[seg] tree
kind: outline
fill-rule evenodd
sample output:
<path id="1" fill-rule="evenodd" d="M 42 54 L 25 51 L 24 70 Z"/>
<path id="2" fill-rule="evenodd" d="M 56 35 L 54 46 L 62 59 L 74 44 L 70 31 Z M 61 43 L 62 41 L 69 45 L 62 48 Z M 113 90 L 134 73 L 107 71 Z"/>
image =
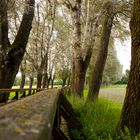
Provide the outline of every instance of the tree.
<path id="1" fill-rule="evenodd" d="M 132 56 L 131 63 L 129 78 L 128 83 L 126 94 L 122 111 L 119 125 L 120 129 L 124 132 L 125 132 L 125 127 L 127 127 L 132 135 L 134 135 L 140 133 L 140 117 L 139 119 L 140 113 L 140 71 L 139 73 L 140 67 L 139 63 L 140 57 L 140 24 L 137 23 L 140 23 L 140 1 L 138 0 L 134 0 L 133 6 L 131 19 L 130 24 L 131 36 L 132 40 L 131 49 L 132 50 L 131 55 Z"/>
<path id="2" fill-rule="evenodd" d="M 131 71 L 127 70 L 126 69 L 124 76 L 122 76 L 120 83 L 121 84 L 127 84 L 128 82 L 129 76 L 129 72 Z"/>
<path id="3" fill-rule="evenodd" d="M 68 17 L 67 15 L 68 9 L 67 9 L 62 6 L 57 9 L 60 10 L 59 8 L 61 8 L 62 12 L 63 15 L 57 12 L 55 24 L 55 31 L 57 31 L 57 36 L 54 40 L 55 51 L 54 49 L 53 51 L 56 58 L 55 71 L 55 77 L 62 80 L 62 86 L 64 86 L 70 82 L 71 65 L 72 55 L 71 53 L 72 49 L 72 36 L 70 35 L 72 31 L 71 20 L 71 18 L 66 18 Z"/>
<path id="4" fill-rule="evenodd" d="M 78 95 L 81 97 L 83 96 L 83 92 L 84 88 L 85 80 L 87 69 L 89 65 L 93 50 L 94 43 L 95 39 L 95 36 L 97 32 L 98 23 L 103 11 L 102 7 L 98 9 L 98 13 L 96 16 L 94 13 L 94 7 L 95 1 L 91 0 L 85 1 L 79 0 L 71 1 L 67 0 L 63 0 L 65 1 L 63 2 L 70 11 L 71 15 L 73 31 L 72 35 L 73 37 L 73 45 L 72 43 L 73 48 L 72 55 L 73 53 L 72 68 L 71 88 L 71 92 L 76 95 Z M 85 7 L 85 10 L 82 9 L 82 7 Z M 83 18 L 82 15 L 85 15 Z"/>
<path id="5" fill-rule="evenodd" d="M 7 4 L 8 4 L 6 0 L 1 0 L 0 3 L 0 88 L 11 88 L 13 84 L 21 62 L 23 58 L 25 51 L 26 46 L 31 28 L 32 22 L 34 15 L 34 0 L 30 0 L 26 1 L 25 8 L 22 20 L 17 34 L 13 43 L 11 44 L 10 44 L 8 36 L 8 21 L 7 8 Z M 4 95 L 0 95 L 0 102 L 2 102 L 4 97 Z"/>
<path id="6" fill-rule="evenodd" d="M 116 83 L 118 80 L 119 82 L 122 76 L 122 66 L 119 61 L 117 57 L 117 53 L 114 47 L 114 43 L 113 46 L 109 46 L 109 50 L 108 55 L 105 66 L 103 75 L 102 84 L 107 85 Z"/>
<path id="7" fill-rule="evenodd" d="M 29 39 L 29 46 L 27 52 L 27 57 L 29 62 L 32 63 L 32 67 L 36 70 L 37 86 L 37 88 L 41 88 L 41 86 L 45 88 L 46 87 L 46 83 L 48 79 L 48 72 L 47 74 L 48 66 L 48 54 L 50 46 L 51 41 L 53 37 L 54 24 L 56 7 L 56 0 L 47 1 L 41 0 L 43 1 L 39 1 L 36 6 L 36 10 L 35 15 L 36 15 L 33 22 L 33 28 L 31 33 L 31 37 Z M 42 6 L 43 5 L 45 6 Z"/>
<path id="8" fill-rule="evenodd" d="M 63 46 L 65 47 L 60 46 L 62 47 L 59 47 L 59 52 L 60 50 L 59 54 L 61 54 L 57 56 L 56 72 L 56 77 L 62 80 L 62 86 L 63 88 L 66 84 L 70 84 L 68 83 L 70 79 L 68 78 L 70 78 L 71 66 L 71 54 L 69 53 L 70 51 L 70 46 L 69 48 L 67 43 L 67 47 Z"/>
<path id="9" fill-rule="evenodd" d="M 26 59 L 24 59 L 21 64 L 20 66 L 21 78 L 20 89 L 23 89 L 25 84 L 26 77 L 25 73 L 26 69 Z"/>
<path id="10" fill-rule="evenodd" d="M 104 72 L 104 67 L 106 62 L 108 51 L 109 41 L 112 27 L 114 16 L 114 3 L 112 1 L 108 1 L 107 3 L 106 1 L 105 8 L 106 8 L 105 19 L 104 21 L 102 34 L 100 42 L 99 51 L 95 65 L 94 69 L 93 70 L 91 79 L 89 87 L 88 100 L 94 100 L 98 98 L 99 91 L 102 80 L 103 70 Z"/>

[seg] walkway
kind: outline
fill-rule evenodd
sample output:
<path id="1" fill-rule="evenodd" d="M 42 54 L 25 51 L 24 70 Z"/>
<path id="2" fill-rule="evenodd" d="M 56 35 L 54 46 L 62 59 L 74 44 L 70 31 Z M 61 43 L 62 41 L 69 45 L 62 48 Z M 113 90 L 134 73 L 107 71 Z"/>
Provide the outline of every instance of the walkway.
<path id="1" fill-rule="evenodd" d="M 57 88 L 52 90 L 42 91 L 31 96 L 22 99 L 12 103 L 7 104 L 1 107 L 0 108 L 0 140 L 39 140 L 37 139 L 45 140 L 45 138 L 51 132 L 53 125 L 52 127 L 52 122 L 55 116 L 53 111 L 56 110 L 58 97 L 58 92 Z M 47 133 L 44 134 L 44 127 Z M 44 137 L 42 136 L 44 135 L 46 136 Z"/>

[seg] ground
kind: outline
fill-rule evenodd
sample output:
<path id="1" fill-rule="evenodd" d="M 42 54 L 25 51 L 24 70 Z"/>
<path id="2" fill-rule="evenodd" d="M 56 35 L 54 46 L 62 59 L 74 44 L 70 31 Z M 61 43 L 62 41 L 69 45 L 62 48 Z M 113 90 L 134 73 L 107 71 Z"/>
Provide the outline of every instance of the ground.
<path id="1" fill-rule="evenodd" d="M 114 102 L 118 103 L 123 104 L 124 99 L 126 91 L 126 90 L 125 86 L 119 87 L 111 86 L 113 87 L 105 88 L 101 88 L 100 91 L 100 95 L 99 93 L 100 97 L 104 97 L 105 98 L 110 99 Z"/>

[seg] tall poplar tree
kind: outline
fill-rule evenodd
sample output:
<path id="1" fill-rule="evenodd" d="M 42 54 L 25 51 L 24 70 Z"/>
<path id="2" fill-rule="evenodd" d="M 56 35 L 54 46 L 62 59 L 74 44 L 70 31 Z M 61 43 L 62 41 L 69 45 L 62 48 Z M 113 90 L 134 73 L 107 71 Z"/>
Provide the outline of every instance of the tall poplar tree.
<path id="1" fill-rule="evenodd" d="M 91 78 L 89 90 L 88 97 L 89 100 L 94 100 L 98 98 L 99 91 L 102 80 L 103 73 L 107 57 L 108 53 L 109 40 L 110 38 L 111 32 L 114 16 L 114 3 L 113 1 L 109 1 L 105 3 L 106 12 L 105 13 L 105 17 L 104 21 L 102 34 L 101 36 L 99 48 L 99 52 L 97 56 L 97 58 L 94 69 L 93 70 Z"/>

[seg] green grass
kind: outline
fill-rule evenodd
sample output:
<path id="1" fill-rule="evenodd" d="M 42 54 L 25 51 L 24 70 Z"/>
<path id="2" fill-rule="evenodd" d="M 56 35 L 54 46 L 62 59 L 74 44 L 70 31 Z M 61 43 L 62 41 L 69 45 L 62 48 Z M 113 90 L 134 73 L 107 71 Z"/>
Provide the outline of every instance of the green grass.
<path id="1" fill-rule="evenodd" d="M 125 136 L 124 134 L 117 133 L 117 127 L 120 117 L 122 107 L 123 103 L 123 100 L 125 96 L 126 89 L 126 85 L 114 85 L 112 86 L 107 87 L 109 88 L 102 87 L 100 91 L 100 96 L 99 100 L 93 103 L 86 103 L 86 99 L 88 94 L 88 89 L 85 89 L 84 94 L 84 98 L 80 98 L 75 96 L 67 96 L 68 99 L 72 105 L 75 111 L 76 115 L 79 120 L 83 125 L 83 131 L 87 138 L 87 140 L 140 140 L 140 135 L 139 135 L 135 137 L 131 137 L 131 136 L 127 128 L 126 127 L 126 132 Z M 75 130 L 72 132 L 75 137 L 76 135 L 77 140 L 80 140 L 78 133 Z"/>
<path id="2" fill-rule="evenodd" d="M 112 138 L 113 140 L 116 139 L 116 127 L 119 120 L 120 115 L 121 111 L 121 106 L 120 104 L 116 104 L 111 101 L 100 98 L 98 102 L 93 103 L 89 103 L 85 105 L 85 99 L 79 99 L 81 98 L 70 96 L 72 97 L 68 97 L 69 100 L 72 104 L 78 118 L 81 122 L 82 123 L 84 128 L 84 132 L 89 140 L 108 140 Z"/>
<path id="3" fill-rule="evenodd" d="M 15 94 L 15 92 L 10 92 L 9 100 L 12 100 L 14 98 Z M 24 94 L 23 93 L 24 92 L 19 93 L 19 97 L 20 97 Z M 29 91 L 26 91 L 26 97 L 29 93 Z"/>
<path id="4" fill-rule="evenodd" d="M 125 94 L 126 90 L 125 92 L 126 88 L 127 85 L 123 84 L 125 85 L 107 85 L 109 86 L 102 85 L 100 89 L 100 94 L 111 94 L 109 95 L 113 94 L 111 95 L 115 94 L 119 95 L 120 94 Z M 88 94 L 88 90 L 89 89 L 85 88 L 84 93 L 84 98 L 86 98 Z"/>
<path id="5" fill-rule="evenodd" d="M 10 92 L 9 99 L 10 100 L 12 100 L 14 97 L 15 96 L 15 92 Z"/>
<path id="6" fill-rule="evenodd" d="M 9 100 L 12 100 L 14 98 L 15 94 L 15 92 L 10 92 Z M 19 89 L 19 86 L 13 86 L 12 89 Z M 26 85 L 25 84 L 24 88 L 28 88 L 30 86 Z M 21 97 L 23 93 L 19 93 L 19 97 Z M 26 91 L 26 95 L 28 95 L 28 93 L 30 92 Z M 32 88 L 36 88 L 35 84 Z"/>

